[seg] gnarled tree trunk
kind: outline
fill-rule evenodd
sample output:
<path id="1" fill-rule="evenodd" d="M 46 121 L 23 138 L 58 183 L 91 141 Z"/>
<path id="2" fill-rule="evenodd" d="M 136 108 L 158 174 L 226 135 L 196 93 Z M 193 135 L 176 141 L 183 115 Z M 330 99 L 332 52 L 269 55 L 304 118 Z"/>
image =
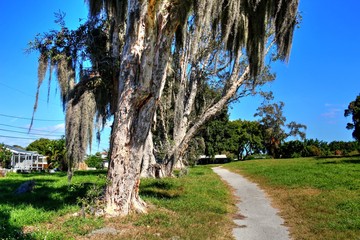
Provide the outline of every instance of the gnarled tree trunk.
<path id="1" fill-rule="evenodd" d="M 162 164 L 158 163 L 157 162 L 155 158 L 154 151 L 153 139 L 153 135 L 151 131 L 150 131 L 144 147 L 144 153 L 141 165 L 141 172 L 140 177 L 143 178 L 161 178 L 165 176 L 165 175 Z"/>
<path id="2" fill-rule="evenodd" d="M 146 212 L 146 205 L 140 198 L 138 193 L 140 181 L 141 164 L 145 153 L 146 140 L 148 136 L 154 115 L 157 102 L 161 94 L 164 85 L 167 65 L 170 49 L 172 31 L 170 23 L 173 24 L 168 13 L 169 7 L 166 2 L 158 3 L 154 1 L 142 1 L 130 0 L 128 6 L 127 33 L 121 59 L 119 97 L 111 141 L 111 159 L 108 174 L 109 183 L 106 190 L 106 214 L 110 216 L 127 215 L 130 211 Z"/>

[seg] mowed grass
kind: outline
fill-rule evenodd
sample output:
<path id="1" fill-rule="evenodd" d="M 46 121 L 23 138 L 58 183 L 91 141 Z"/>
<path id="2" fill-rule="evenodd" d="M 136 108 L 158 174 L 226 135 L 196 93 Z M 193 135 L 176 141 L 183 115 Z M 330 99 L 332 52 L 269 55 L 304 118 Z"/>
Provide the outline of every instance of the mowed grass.
<path id="1" fill-rule="evenodd" d="M 72 184 L 68 186 L 66 174 L 61 173 L 51 174 L 11 174 L 4 178 L 0 178 L 0 239 L 148 239 L 232 239 L 231 232 L 233 225 L 231 218 L 231 213 L 235 212 L 234 201 L 229 190 L 209 168 L 204 167 L 190 168 L 190 174 L 179 178 L 153 179 L 141 180 L 140 195 L 149 204 L 149 212 L 145 214 L 133 214 L 127 217 L 107 218 L 88 216 L 84 218 L 72 214 L 81 211 L 77 199 L 85 196 L 86 191 L 95 185 L 104 187 L 105 181 L 105 171 L 89 172 L 76 172 Z M 33 192 L 18 196 L 13 194 L 14 190 L 23 182 L 31 179 L 37 182 Z M 110 227 L 116 229 L 116 234 L 97 234 L 87 235 L 93 231 L 93 230 L 105 227 Z"/>
<path id="2" fill-rule="evenodd" d="M 78 172 L 74 178 L 71 185 L 68 184 L 66 173 L 62 173 L 48 174 L 44 173 L 24 174 L 17 174 L 13 173 L 9 174 L 4 178 L 0 178 L 0 239 L 67 239 L 67 231 L 80 232 L 84 232 L 83 227 L 79 225 L 77 229 L 75 224 L 69 224 L 74 220 L 68 215 L 81 210 L 77 199 L 84 197 L 87 190 L 94 184 L 101 186 L 105 184 L 105 171 L 94 171 L 92 172 Z M 36 184 L 32 192 L 19 195 L 15 195 L 14 192 L 22 183 L 29 180 L 34 180 Z M 89 225 L 96 226 L 101 226 L 103 219 L 86 219 Z M 53 224 L 61 224 L 61 228 L 65 231 L 49 231 L 49 227 Z M 79 223 L 85 220 L 78 218 Z M 67 225 L 72 225 L 68 227 L 63 227 Z"/>
<path id="3" fill-rule="evenodd" d="M 330 159 L 316 159 L 312 158 L 294 159 L 272 160 L 255 160 L 240 162 L 234 162 L 223 166 L 234 172 L 238 172 L 260 185 L 272 199 L 274 205 L 281 210 L 280 214 L 284 217 L 294 239 L 355 239 L 360 240 L 360 158 L 352 158 Z"/>

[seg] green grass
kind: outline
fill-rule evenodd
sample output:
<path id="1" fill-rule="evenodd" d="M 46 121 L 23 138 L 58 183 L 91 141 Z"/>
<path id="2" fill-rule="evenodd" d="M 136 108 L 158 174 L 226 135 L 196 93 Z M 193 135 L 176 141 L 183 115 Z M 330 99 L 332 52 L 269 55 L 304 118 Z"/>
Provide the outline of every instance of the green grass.
<path id="1" fill-rule="evenodd" d="M 62 173 L 50 174 L 41 173 L 31 174 L 8 174 L 6 178 L 0 178 L 0 239 L 44 239 L 45 235 L 49 239 L 47 228 L 42 229 L 43 224 L 53 221 L 57 218 L 73 212 L 79 211 L 77 198 L 84 196 L 88 188 L 93 184 L 104 185 L 105 181 L 104 172 L 78 172 L 74 178 L 72 185 L 68 185 L 66 174 Z M 32 192 L 19 195 L 14 194 L 15 189 L 22 183 L 29 180 L 34 180 L 36 183 L 34 190 Z M 30 226 L 37 231 L 28 232 L 23 231 L 25 226 Z M 50 233 L 50 235 L 58 236 L 51 239 L 61 239 L 62 234 Z"/>
<path id="2" fill-rule="evenodd" d="M 236 172 L 240 172 L 261 185 L 273 199 L 275 205 L 281 209 L 281 213 L 290 227 L 294 238 L 299 239 L 359 239 L 360 233 L 360 158 L 322 159 L 304 158 L 302 159 L 268 160 L 256 160 L 241 162 L 235 162 L 225 165 L 226 168 Z"/>
<path id="3" fill-rule="evenodd" d="M 230 214 L 234 211 L 234 201 L 229 190 L 209 168 L 204 167 L 190 168 L 190 174 L 179 178 L 153 179 L 142 180 L 140 188 L 140 195 L 149 205 L 149 214 L 134 214 L 122 218 L 106 219 L 87 216 L 86 218 L 71 216 L 75 212 L 79 212 L 80 208 L 77 199 L 85 196 L 86 191 L 90 189 L 95 184 L 101 186 L 105 185 L 105 172 L 76 172 L 72 184 L 68 186 L 66 174 L 61 173 L 51 174 L 11 174 L 4 178 L 0 178 L 0 239 L 75 239 L 85 235 L 93 230 L 106 226 L 120 230 L 118 234 L 114 239 L 169 239 L 173 238 L 184 239 L 231 239 L 231 229 L 233 225 Z M 12 193 L 21 183 L 30 179 L 35 180 L 36 184 L 34 191 L 17 197 Z"/>

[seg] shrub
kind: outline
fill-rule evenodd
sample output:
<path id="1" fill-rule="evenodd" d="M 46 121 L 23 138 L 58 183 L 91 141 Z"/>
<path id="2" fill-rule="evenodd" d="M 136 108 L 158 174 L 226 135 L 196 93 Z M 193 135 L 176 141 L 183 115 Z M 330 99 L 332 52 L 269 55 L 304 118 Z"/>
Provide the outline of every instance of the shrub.
<path id="1" fill-rule="evenodd" d="M 12 153 L 7 149 L 6 148 L 4 144 L 0 144 L 0 168 L 8 168 L 10 165 L 11 161 L 11 157 Z"/>
<path id="2" fill-rule="evenodd" d="M 103 160 L 100 156 L 96 155 L 89 155 L 85 161 L 85 162 L 88 166 L 89 167 L 98 169 L 102 169 L 103 167 Z"/>
<path id="3" fill-rule="evenodd" d="M 306 149 L 309 154 L 309 156 L 322 156 L 322 152 L 320 148 L 316 146 L 312 145 L 308 146 L 307 145 Z"/>

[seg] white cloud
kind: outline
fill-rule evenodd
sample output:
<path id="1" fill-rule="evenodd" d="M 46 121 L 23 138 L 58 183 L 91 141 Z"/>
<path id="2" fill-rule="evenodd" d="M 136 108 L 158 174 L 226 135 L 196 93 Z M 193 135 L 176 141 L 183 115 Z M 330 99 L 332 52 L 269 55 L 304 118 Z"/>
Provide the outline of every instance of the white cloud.
<path id="1" fill-rule="evenodd" d="M 331 104 L 327 103 L 323 106 L 325 106 L 325 112 L 322 113 L 321 116 L 322 117 L 327 120 L 327 123 L 330 124 L 336 124 L 338 121 L 338 119 L 342 118 L 345 107 L 344 105 L 340 104 Z"/>

